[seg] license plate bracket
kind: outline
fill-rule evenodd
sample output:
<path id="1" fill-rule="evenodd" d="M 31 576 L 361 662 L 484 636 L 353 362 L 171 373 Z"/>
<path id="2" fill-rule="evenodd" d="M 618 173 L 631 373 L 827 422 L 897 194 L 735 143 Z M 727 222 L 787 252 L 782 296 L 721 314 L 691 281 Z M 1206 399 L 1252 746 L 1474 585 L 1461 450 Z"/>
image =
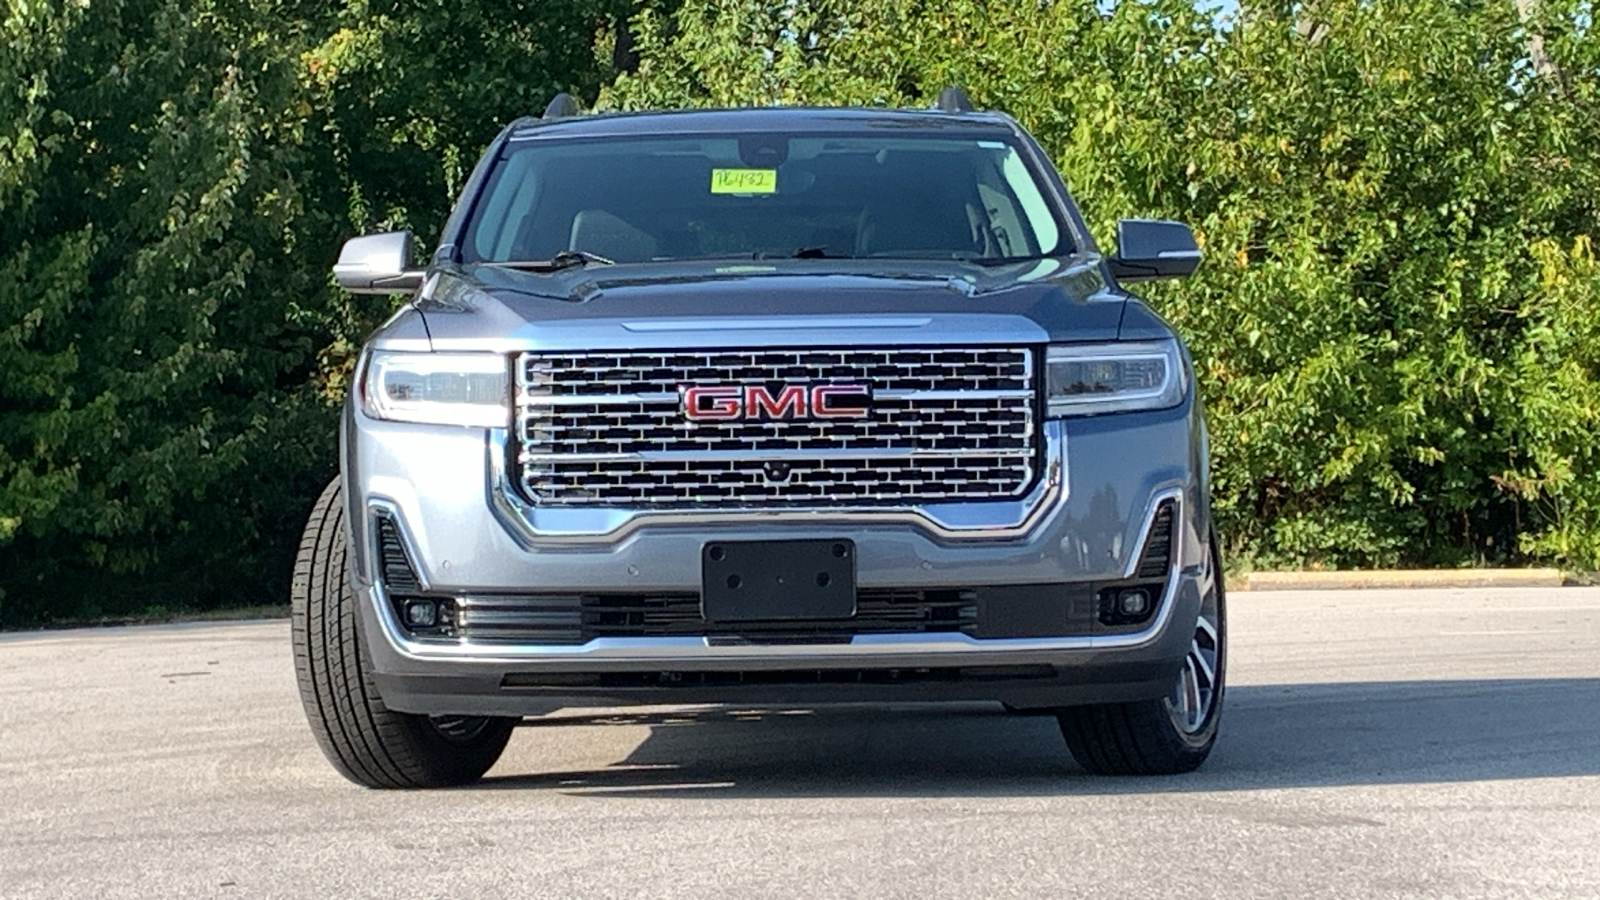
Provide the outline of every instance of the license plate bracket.
<path id="1" fill-rule="evenodd" d="M 856 546 L 849 539 L 818 539 L 814 540 L 710 541 L 702 546 L 702 615 L 708 622 L 732 622 L 849 619 L 856 614 Z"/>

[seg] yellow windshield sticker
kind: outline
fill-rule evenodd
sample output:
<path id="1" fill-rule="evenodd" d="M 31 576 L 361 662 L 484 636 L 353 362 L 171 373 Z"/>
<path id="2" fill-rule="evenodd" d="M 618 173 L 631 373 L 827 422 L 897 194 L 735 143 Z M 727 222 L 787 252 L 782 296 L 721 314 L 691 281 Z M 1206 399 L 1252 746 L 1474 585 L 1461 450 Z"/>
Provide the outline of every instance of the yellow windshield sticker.
<path id="1" fill-rule="evenodd" d="M 776 194 L 776 185 L 777 173 L 775 169 L 726 169 L 718 168 L 712 170 L 710 190 L 714 194 Z"/>

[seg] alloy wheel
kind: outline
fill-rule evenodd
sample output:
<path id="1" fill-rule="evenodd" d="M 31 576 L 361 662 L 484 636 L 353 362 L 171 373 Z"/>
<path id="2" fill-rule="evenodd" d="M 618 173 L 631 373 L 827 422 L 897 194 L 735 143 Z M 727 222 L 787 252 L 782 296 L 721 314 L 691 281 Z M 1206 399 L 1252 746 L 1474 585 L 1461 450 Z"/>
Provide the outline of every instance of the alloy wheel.
<path id="1" fill-rule="evenodd" d="M 1183 733 L 1191 735 L 1198 733 L 1206 726 L 1217 700 L 1222 648 L 1221 606 L 1213 559 L 1208 561 L 1209 579 L 1202 597 L 1202 605 L 1188 652 L 1166 704 L 1175 724 Z"/>

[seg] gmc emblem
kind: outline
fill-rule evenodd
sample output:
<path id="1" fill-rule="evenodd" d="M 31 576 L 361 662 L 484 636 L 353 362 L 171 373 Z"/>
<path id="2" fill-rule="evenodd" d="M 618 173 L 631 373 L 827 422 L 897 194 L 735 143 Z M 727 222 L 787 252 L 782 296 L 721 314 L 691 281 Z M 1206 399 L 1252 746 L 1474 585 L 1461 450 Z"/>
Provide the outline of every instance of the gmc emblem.
<path id="1" fill-rule="evenodd" d="M 759 385 L 697 385 L 680 387 L 683 416 L 693 421 L 724 421 L 757 420 L 785 421 L 865 418 L 870 414 L 871 388 L 863 384 L 839 384 L 795 385 L 791 384 L 774 391 Z"/>

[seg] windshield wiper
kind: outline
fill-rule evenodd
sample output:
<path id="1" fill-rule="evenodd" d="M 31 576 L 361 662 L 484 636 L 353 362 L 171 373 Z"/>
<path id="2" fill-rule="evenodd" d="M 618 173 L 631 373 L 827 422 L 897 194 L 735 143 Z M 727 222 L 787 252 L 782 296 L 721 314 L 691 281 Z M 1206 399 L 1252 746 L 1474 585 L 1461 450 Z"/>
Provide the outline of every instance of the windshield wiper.
<path id="1" fill-rule="evenodd" d="M 830 247 L 824 243 L 816 247 L 805 247 L 799 248 L 789 255 L 789 259 L 855 259 L 856 255 L 840 250 L 836 247 Z M 782 253 L 767 253 L 755 253 L 754 259 L 777 259 Z"/>
<path id="2" fill-rule="evenodd" d="M 562 250 L 547 260 L 526 260 L 495 262 L 488 264 L 506 268 L 542 272 L 553 272 L 577 266 L 598 265 L 615 265 L 614 261 L 586 251 L 574 250 Z"/>
<path id="3" fill-rule="evenodd" d="M 847 259 L 854 258 L 853 254 L 843 252 L 833 247 L 825 245 L 806 246 L 796 249 L 789 257 L 796 259 Z"/>
<path id="4" fill-rule="evenodd" d="M 1017 264 L 1036 263 L 1042 260 L 1053 258 L 1052 256 L 1032 255 L 1022 256 L 988 257 L 969 257 L 959 261 L 983 267 L 990 267 Z"/>

